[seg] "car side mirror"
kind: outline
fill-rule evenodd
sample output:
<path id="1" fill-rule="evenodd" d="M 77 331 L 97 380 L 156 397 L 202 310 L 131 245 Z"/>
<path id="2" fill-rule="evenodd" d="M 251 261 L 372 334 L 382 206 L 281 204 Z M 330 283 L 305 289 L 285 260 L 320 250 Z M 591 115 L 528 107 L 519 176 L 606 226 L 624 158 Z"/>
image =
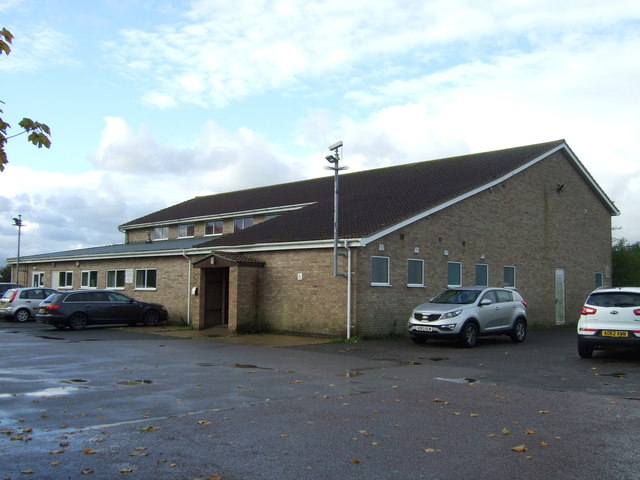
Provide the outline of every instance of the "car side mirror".
<path id="1" fill-rule="evenodd" d="M 486 298 L 482 300 L 481 301 L 479 305 L 482 306 L 491 305 L 493 303 L 491 299 L 487 298 Z"/>

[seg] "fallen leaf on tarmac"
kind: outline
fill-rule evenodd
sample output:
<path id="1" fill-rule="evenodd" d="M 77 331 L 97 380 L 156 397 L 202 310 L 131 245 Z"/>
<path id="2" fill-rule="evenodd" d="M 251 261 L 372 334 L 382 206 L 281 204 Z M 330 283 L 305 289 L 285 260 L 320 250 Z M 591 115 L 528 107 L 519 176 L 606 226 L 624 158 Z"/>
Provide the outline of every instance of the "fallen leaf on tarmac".
<path id="1" fill-rule="evenodd" d="M 489 437 L 495 437 L 498 435 L 494 433 L 490 433 L 486 435 Z"/>
<path id="2" fill-rule="evenodd" d="M 288 383 L 294 384 L 303 383 L 303 380 L 294 380 Z"/>
<path id="3" fill-rule="evenodd" d="M 470 413 L 469 416 L 472 417 L 479 417 L 479 414 L 475 413 Z"/>
<path id="4" fill-rule="evenodd" d="M 460 415 L 460 412 L 450 412 L 454 415 Z"/>
<path id="5" fill-rule="evenodd" d="M 85 475 L 93 473 L 93 469 L 89 468 L 87 468 L 82 470 L 81 469 L 81 473 Z"/>
<path id="6" fill-rule="evenodd" d="M 527 449 L 525 445 L 521 444 L 514 447 L 512 447 L 512 450 L 516 452 L 523 452 L 527 451 Z"/>
<path id="7" fill-rule="evenodd" d="M 283 433 L 279 435 L 281 438 L 287 438 L 289 435 L 285 433 Z"/>
<path id="8" fill-rule="evenodd" d="M 373 446 L 377 446 L 380 445 L 380 442 L 375 441 L 371 443 Z"/>
<path id="9" fill-rule="evenodd" d="M 141 427 L 137 430 L 144 431 L 154 431 L 159 429 L 159 427 L 149 426 L 144 426 L 146 427 Z"/>
<path id="10" fill-rule="evenodd" d="M 49 464 L 52 466 L 59 466 L 60 464 L 60 462 L 58 461 L 54 461 Z"/>
<path id="11" fill-rule="evenodd" d="M 427 453 L 435 453 L 443 451 L 440 449 L 429 448 L 426 448 L 422 450 Z"/>
<path id="12" fill-rule="evenodd" d="M 26 433 L 28 433 L 32 432 L 32 428 L 30 427 L 21 427 L 21 430 Z"/>
<path id="13" fill-rule="evenodd" d="M 33 472 L 33 470 L 22 470 L 21 473 L 24 474 L 32 474 Z"/>
<path id="14" fill-rule="evenodd" d="M 528 435 L 534 435 L 537 433 L 534 430 L 530 429 L 526 429 L 525 432 Z"/>
<path id="15" fill-rule="evenodd" d="M 539 410 L 538 413 L 541 414 L 548 414 L 551 412 L 547 410 Z"/>
<path id="16" fill-rule="evenodd" d="M 435 397 L 433 401 L 437 403 L 443 402 L 443 399 L 439 397 Z"/>
<path id="17" fill-rule="evenodd" d="M 96 452 L 89 447 L 88 447 L 83 450 L 83 452 L 86 454 L 95 454 Z"/>
<path id="18" fill-rule="evenodd" d="M 355 458 L 351 460 L 352 463 L 357 464 L 361 463 L 361 460 L 357 458 Z"/>
<path id="19" fill-rule="evenodd" d="M 508 435 L 510 434 L 510 430 L 508 428 L 504 427 L 501 432 L 502 432 L 503 435 Z"/>
<path id="20" fill-rule="evenodd" d="M 211 421 L 205 420 L 200 420 L 196 423 L 203 425 L 207 425 L 212 423 Z"/>
<path id="21" fill-rule="evenodd" d="M 540 446 L 545 447 L 546 447 L 550 444 L 548 442 L 542 441 L 540 442 Z"/>
<path id="22" fill-rule="evenodd" d="M 63 449 L 58 449 L 56 450 L 50 451 L 49 454 L 60 454 L 65 452 L 67 450 Z"/>
<path id="23" fill-rule="evenodd" d="M 118 471 L 121 473 L 129 473 L 134 471 L 136 469 L 132 468 L 128 468 L 124 467 L 126 468 L 122 468 Z"/>
<path id="24" fill-rule="evenodd" d="M 13 431 L 12 430 L 7 428 L 2 428 L 4 429 L 0 430 L 0 434 L 5 434 L 9 435 L 13 433 Z"/>

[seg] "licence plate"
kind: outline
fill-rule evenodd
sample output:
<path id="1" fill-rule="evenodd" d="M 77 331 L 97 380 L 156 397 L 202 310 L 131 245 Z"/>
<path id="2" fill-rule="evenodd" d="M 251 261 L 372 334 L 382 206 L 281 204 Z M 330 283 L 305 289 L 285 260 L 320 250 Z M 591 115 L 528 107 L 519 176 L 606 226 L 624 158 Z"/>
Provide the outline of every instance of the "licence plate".
<path id="1" fill-rule="evenodd" d="M 44 308 L 39 308 L 39 309 L 38 313 L 43 314 L 47 313 L 46 312 L 46 309 Z"/>
<path id="2" fill-rule="evenodd" d="M 416 326 L 415 325 L 414 330 L 418 331 L 431 332 L 433 331 L 433 327 L 427 326 Z"/>
<path id="3" fill-rule="evenodd" d="M 628 337 L 629 335 L 628 331 L 608 330 L 602 330 L 601 332 L 601 336 L 610 337 Z"/>

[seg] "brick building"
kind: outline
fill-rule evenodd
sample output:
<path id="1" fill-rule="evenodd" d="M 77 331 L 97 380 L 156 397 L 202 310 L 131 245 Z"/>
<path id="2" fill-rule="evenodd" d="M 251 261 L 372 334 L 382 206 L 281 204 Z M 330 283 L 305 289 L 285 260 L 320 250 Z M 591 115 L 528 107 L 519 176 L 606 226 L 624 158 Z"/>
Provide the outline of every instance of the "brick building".
<path id="1" fill-rule="evenodd" d="M 234 331 L 280 331 L 343 337 L 349 334 L 367 336 L 403 332 L 411 308 L 450 285 L 491 285 L 517 288 L 528 302 L 530 323 L 552 325 L 575 321 L 584 298 L 594 287 L 611 283 L 611 216 L 620 213 L 563 140 L 533 145 L 340 175 L 338 276 L 333 276 L 333 177 L 329 177 L 194 198 L 120 225 L 125 238 L 122 244 L 21 257 L 21 282 L 58 288 L 116 288 L 143 300 L 166 304 L 172 323 L 184 323 L 199 329 L 222 326 Z"/>

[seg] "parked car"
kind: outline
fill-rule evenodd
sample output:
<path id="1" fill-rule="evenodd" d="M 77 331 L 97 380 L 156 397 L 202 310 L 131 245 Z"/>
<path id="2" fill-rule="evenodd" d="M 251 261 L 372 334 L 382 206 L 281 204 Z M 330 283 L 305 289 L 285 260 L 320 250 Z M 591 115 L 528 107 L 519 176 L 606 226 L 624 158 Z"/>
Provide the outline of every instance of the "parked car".
<path id="1" fill-rule="evenodd" d="M 108 290 L 75 290 L 71 291 L 58 292 L 46 298 L 40 305 L 35 319 L 39 322 L 52 325 L 60 329 L 67 327 L 73 330 L 79 330 L 88 325 L 123 324 L 134 325 L 138 323 L 142 323 L 147 326 L 154 326 L 161 322 L 167 321 L 168 315 L 166 309 L 163 305 L 138 301 L 120 292 Z"/>
<path id="2" fill-rule="evenodd" d="M 21 288 L 14 288 L 7 290 L 0 299 L 0 317 L 15 320 L 19 322 L 24 322 L 34 318 L 40 303 L 50 295 L 56 292 L 54 289 L 38 287 L 25 287 Z"/>
<path id="3" fill-rule="evenodd" d="M 579 357 L 590 358 L 594 350 L 616 347 L 640 346 L 640 287 L 618 287 L 616 288 L 600 288 L 590 293 L 582 308 L 577 327 L 577 344 Z"/>
<path id="4" fill-rule="evenodd" d="M 4 293 L 8 290 L 12 288 L 20 288 L 24 286 L 16 283 L 4 282 L 0 282 L 0 296 L 4 295 Z"/>
<path id="5" fill-rule="evenodd" d="M 492 287 L 460 287 L 447 289 L 429 301 L 418 306 L 414 310 L 408 322 L 408 329 L 411 339 L 416 343 L 423 343 L 430 339 L 457 340 L 463 347 L 475 347 L 479 336 L 503 334 L 510 336 L 513 342 L 524 342 L 527 332 L 527 314 L 526 303 L 518 292 L 511 289 Z"/>

